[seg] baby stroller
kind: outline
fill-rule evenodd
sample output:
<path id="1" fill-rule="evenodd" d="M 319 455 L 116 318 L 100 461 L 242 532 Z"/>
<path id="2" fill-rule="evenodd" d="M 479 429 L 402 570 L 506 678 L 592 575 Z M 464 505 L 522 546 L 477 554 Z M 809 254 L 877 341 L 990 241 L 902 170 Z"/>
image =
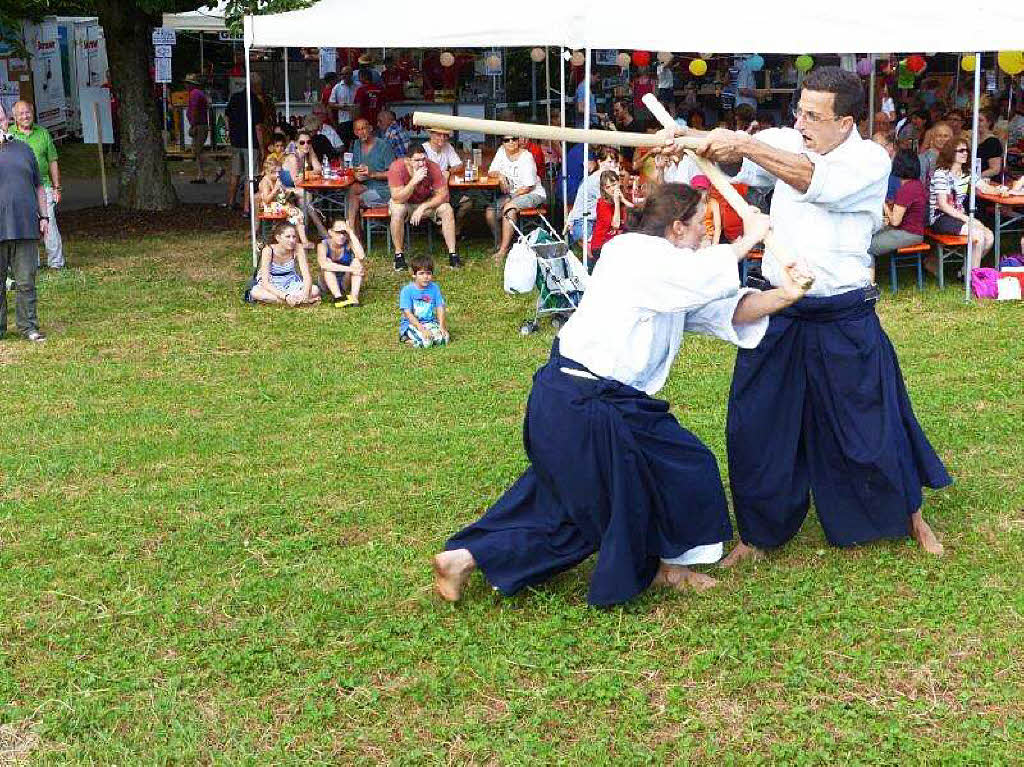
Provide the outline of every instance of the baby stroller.
<path id="1" fill-rule="evenodd" d="M 509 268 L 516 269 L 515 262 L 519 260 L 519 270 L 530 260 L 535 261 L 533 286 L 539 292 L 534 317 L 526 319 L 520 327 L 520 333 L 526 335 L 537 332 L 541 315 L 550 315 L 552 328 L 559 329 L 579 304 L 586 286 L 587 273 L 585 269 L 568 244 L 554 229 L 546 218 L 540 213 L 544 226 L 539 226 L 528 234 L 524 233 L 514 221 L 510 221 L 520 238 L 508 256 L 511 263 L 506 263 L 506 291 L 511 292 L 529 292 L 529 289 L 516 290 L 509 287 Z M 520 271 L 520 280 L 525 272 Z M 528 267 L 525 276 L 530 273 Z"/>

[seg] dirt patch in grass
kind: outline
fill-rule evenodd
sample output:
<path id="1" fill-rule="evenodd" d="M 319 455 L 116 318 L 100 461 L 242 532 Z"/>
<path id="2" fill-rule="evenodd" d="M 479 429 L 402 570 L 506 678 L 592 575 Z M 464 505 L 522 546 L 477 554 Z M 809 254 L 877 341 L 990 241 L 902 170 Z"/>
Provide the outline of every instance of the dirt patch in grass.
<path id="1" fill-rule="evenodd" d="M 33 723 L 29 720 L 25 720 L 16 723 L 0 725 L 0 767 L 6 767 L 10 765 L 22 764 L 29 758 L 30 754 L 38 748 L 40 741 L 38 734 L 33 731 Z"/>
<path id="2" fill-rule="evenodd" d="M 170 211 L 136 211 L 114 206 L 82 209 L 61 214 L 61 229 L 74 233 L 74 238 L 109 238 L 116 235 L 120 238 L 177 233 L 195 234 L 205 232 L 237 231 L 245 234 L 247 227 L 247 220 L 241 217 L 238 212 L 218 206 L 204 205 L 182 205 Z"/>

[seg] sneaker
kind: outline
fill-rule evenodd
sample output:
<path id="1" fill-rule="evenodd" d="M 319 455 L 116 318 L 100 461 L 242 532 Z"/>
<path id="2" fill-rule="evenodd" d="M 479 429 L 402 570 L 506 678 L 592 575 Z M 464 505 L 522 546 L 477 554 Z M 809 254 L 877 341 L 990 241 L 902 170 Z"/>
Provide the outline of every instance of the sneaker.
<path id="1" fill-rule="evenodd" d="M 360 306 L 360 302 L 351 297 L 336 300 L 333 305 L 336 308 L 345 308 L 358 307 Z"/>
<path id="2" fill-rule="evenodd" d="M 461 268 L 463 265 L 460 258 L 457 254 L 449 254 L 449 264 L 450 268 L 454 269 Z"/>
<path id="3" fill-rule="evenodd" d="M 408 270 L 407 264 L 403 254 L 397 254 L 394 259 L 394 271 L 399 272 Z"/>
<path id="4" fill-rule="evenodd" d="M 35 343 L 42 342 L 46 340 L 46 335 L 38 330 L 31 330 L 24 334 L 24 338 L 29 341 Z"/>

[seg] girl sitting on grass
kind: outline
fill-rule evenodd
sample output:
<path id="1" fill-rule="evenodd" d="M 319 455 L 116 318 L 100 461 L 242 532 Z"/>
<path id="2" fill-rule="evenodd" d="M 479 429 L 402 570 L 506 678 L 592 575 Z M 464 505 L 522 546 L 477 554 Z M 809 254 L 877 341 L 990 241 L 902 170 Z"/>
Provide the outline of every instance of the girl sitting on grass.
<path id="1" fill-rule="evenodd" d="M 257 281 L 250 291 L 251 299 L 255 302 L 293 306 L 314 304 L 320 302 L 320 291 L 312 282 L 311 274 L 304 250 L 300 245 L 298 233 L 294 224 L 283 222 L 274 227 L 272 236 L 273 244 L 265 246 L 262 250 Z"/>
<path id="2" fill-rule="evenodd" d="M 360 307 L 359 297 L 361 285 L 366 273 L 364 250 L 357 237 L 353 237 L 347 221 L 343 218 L 336 218 L 328 230 L 328 236 L 317 247 L 317 259 L 320 272 L 318 282 L 321 294 L 331 293 L 336 308 Z"/>

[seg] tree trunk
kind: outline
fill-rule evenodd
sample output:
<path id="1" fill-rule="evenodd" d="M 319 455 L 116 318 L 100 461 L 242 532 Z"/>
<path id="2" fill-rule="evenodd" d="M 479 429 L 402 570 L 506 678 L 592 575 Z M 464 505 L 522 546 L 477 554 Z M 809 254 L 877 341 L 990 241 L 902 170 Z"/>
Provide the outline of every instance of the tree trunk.
<path id="1" fill-rule="evenodd" d="M 176 206 L 178 201 L 166 165 L 162 134 L 162 110 L 154 93 L 149 74 L 153 53 L 151 29 L 160 25 L 160 17 L 142 12 L 133 0 L 101 0 L 97 5 L 99 19 L 109 43 L 107 50 L 112 86 L 118 102 L 120 129 L 121 161 L 118 205 L 135 210 L 168 210 Z"/>

